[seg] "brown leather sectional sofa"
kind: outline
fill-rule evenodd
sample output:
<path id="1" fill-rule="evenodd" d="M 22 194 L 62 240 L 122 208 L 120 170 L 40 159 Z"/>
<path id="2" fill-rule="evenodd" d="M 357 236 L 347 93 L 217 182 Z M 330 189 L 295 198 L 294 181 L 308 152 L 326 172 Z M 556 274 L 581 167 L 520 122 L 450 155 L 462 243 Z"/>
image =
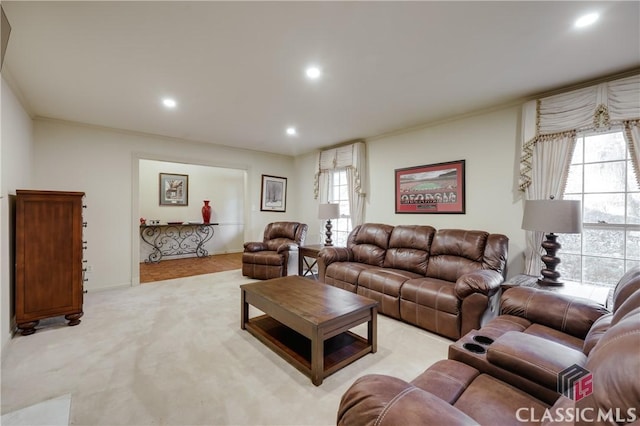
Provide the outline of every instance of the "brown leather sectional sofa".
<path id="1" fill-rule="evenodd" d="M 611 312 L 587 300 L 570 298 L 543 290 L 516 288 L 508 289 L 502 297 L 500 315 L 480 329 L 472 331 L 450 346 L 449 359 L 437 362 L 411 382 L 384 375 L 369 375 L 359 378 L 343 395 L 338 412 L 338 425 L 394 425 L 403 424 L 438 425 L 471 424 L 496 425 L 541 424 L 547 425 L 568 424 L 640 424 L 640 267 L 628 271 L 616 286 Z"/>
<path id="2" fill-rule="evenodd" d="M 479 328 L 484 321 L 497 315 L 500 285 L 504 281 L 508 251 L 508 238 L 504 235 L 472 230 L 447 229 L 437 230 L 430 226 L 416 226 L 367 223 L 355 228 L 349 235 L 346 247 L 326 247 L 320 250 L 318 257 L 319 281 L 363 295 L 379 302 L 379 312 L 455 340 L 473 329 Z"/>

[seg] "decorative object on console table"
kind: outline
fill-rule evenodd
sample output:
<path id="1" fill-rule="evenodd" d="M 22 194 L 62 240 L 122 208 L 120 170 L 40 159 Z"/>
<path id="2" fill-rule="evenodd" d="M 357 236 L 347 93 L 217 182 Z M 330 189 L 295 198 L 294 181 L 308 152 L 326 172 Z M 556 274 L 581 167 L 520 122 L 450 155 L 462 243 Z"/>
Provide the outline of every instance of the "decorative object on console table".
<path id="1" fill-rule="evenodd" d="M 547 268 L 541 270 L 542 277 L 538 281 L 539 285 L 557 286 L 564 284 L 558 280 L 560 273 L 556 271 L 556 267 L 561 261 L 556 255 L 561 246 L 557 241 L 557 233 L 580 233 L 582 229 L 581 201 L 575 200 L 555 200 L 552 196 L 551 200 L 525 200 L 522 228 L 526 230 L 546 232 L 546 238 L 541 245 L 547 253 L 540 258 Z"/>
<path id="2" fill-rule="evenodd" d="M 210 205 L 209 206 L 210 201 L 208 200 L 203 200 L 204 204 L 201 210 L 202 212 L 203 223 L 206 224 L 210 224 L 211 212 L 212 209 Z"/>
<path id="3" fill-rule="evenodd" d="M 319 209 L 318 218 L 321 219 L 326 220 L 326 233 L 325 246 L 333 246 L 331 235 L 332 236 L 331 228 L 332 229 L 331 219 L 335 219 L 339 217 L 340 213 L 339 204 L 334 204 L 329 203 L 325 204 L 320 204 Z"/>
<path id="4" fill-rule="evenodd" d="M 83 239 L 83 228 L 87 224 L 83 222 L 82 213 L 84 192 L 73 192 L 18 190 L 16 201 L 16 283 L 15 304 L 16 322 L 23 335 L 33 334 L 38 323 L 42 319 L 64 315 L 70 326 L 78 325 L 83 314 L 83 251 L 86 247 L 86 243 Z"/>

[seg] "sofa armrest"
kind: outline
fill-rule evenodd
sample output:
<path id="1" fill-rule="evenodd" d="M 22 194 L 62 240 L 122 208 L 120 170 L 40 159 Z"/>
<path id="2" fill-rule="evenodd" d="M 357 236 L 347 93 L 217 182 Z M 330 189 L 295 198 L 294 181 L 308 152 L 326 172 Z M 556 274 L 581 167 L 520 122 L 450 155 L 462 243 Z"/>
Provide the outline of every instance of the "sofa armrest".
<path id="1" fill-rule="evenodd" d="M 317 258 L 318 272 L 318 280 L 325 283 L 326 267 L 332 263 L 336 262 L 353 261 L 353 254 L 350 249 L 343 247 L 324 247 L 319 250 Z"/>
<path id="2" fill-rule="evenodd" d="M 492 364 L 508 371 L 526 378 L 547 388 L 553 390 L 557 389 L 557 382 L 558 374 L 563 370 L 575 364 L 582 366 L 586 363 L 586 356 L 580 351 L 568 347 L 559 343 L 526 333 L 510 331 L 502 335 L 491 344 L 487 351 L 487 360 Z"/>
<path id="3" fill-rule="evenodd" d="M 500 313 L 522 317 L 532 322 L 547 326 L 584 340 L 594 322 L 603 315 L 609 313 L 605 307 L 589 299 L 578 298 L 549 291 L 526 287 L 513 287 L 503 293 L 500 304 Z"/>
<path id="4" fill-rule="evenodd" d="M 245 243 L 244 244 L 244 251 L 247 252 L 256 252 L 268 250 L 268 249 L 265 243 L 261 242 L 247 242 Z"/>
<path id="5" fill-rule="evenodd" d="M 353 255 L 351 250 L 347 248 L 343 247 L 324 247 L 318 251 L 318 260 L 322 260 L 324 264 L 328 266 L 330 264 L 336 262 L 353 261 Z"/>
<path id="6" fill-rule="evenodd" d="M 398 378 L 381 375 L 367 375 L 356 380 L 343 396 L 339 406 L 337 424 L 342 425 L 435 425 L 477 425 L 477 422 L 458 409 L 431 393 L 414 386 Z"/>
<path id="7" fill-rule="evenodd" d="M 504 281 L 504 277 L 496 271 L 492 270 L 480 270 L 462 275 L 456 282 L 455 287 L 455 293 L 459 299 L 463 299 L 474 293 L 481 293 L 489 297 L 495 294 L 500 288 L 500 284 Z"/>

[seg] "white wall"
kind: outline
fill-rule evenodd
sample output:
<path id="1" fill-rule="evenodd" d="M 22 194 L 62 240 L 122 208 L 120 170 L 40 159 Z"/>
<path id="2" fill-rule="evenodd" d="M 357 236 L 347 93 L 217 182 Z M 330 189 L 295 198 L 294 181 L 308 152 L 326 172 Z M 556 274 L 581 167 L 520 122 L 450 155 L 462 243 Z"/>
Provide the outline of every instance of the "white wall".
<path id="1" fill-rule="evenodd" d="M 505 234 L 510 238 L 508 272 L 509 276 L 522 272 L 524 267 L 524 231 L 520 229 L 522 217 L 522 203 L 517 183 L 519 156 L 519 137 L 520 107 L 511 107 L 391 136 L 379 138 L 366 143 L 369 178 L 365 208 L 365 221 L 393 224 L 421 224 L 433 226 L 437 229 L 448 228 L 476 229 Z M 394 185 L 395 169 L 457 160 L 465 160 L 466 182 L 466 214 L 395 214 L 394 200 L 395 192 Z M 296 158 L 296 169 L 299 175 L 301 207 L 300 216 L 311 223 L 317 222 L 317 200 L 313 200 L 313 172 L 317 169 L 315 153 Z"/>
<path id="2" fill-rule="evenodd" d="M 245 215 L 244 200 L 245 174 L 244 170 L 151 160 L 139 160 L 139 216 L 150 220 L 154 219 L 162 222 L 177 221 L 203 221 L 201 212 L 204 200 L 209 200 L 212 208 L 211 223 L 219 223 L 214 228 L 214 237 L 203 247 L 211 254 L 242 252 L 244 240 L 244 219 Z M 159 173 L 182 174 L 188 175 L 188 206 L 159 205 Z M 149 244 L 140 243 L 140 260 L 146 259 L 153 250 Z"/>
<path id="3" fill-rule="evenodd" d="M 0 201 L 0 260 L 1 264 L 0 281 L 0 335 L 3 358 L 5 353 L 5 346 L 8 342 L 12 334 L 14 313 L 12 300 L 13 296 L 12 282 L 14 278 L 13 233 L 13 215 L 12 210 L 15 204 L 12 196 L 16 194 L 16 189 L 23 189 L 29 187 L 32 169 L 34 145 L 33 138 L 33 126 L 31 120 L 9 86 L 2 77 L 1 90 L 0 114 L 1 120 L 0 155 L 0 180 L 1 184 Z"/>
<path id="4" fill-rule="evenodd" d="M 91 290 L 136 284 L 139 280 L 138 264 L 139 260 L 139 160 L 144 159 L 239 169 L 247 172 L 245 198 L 244 241 L 260 239 L 267 223 L 278 220 L 297 220 L 297 190 L 292 157 L 268 154 L 213 145 L 73 124 L 50 120 L 35 120 L 35 155 L 33 187 L 43 189 L 85 191 L 85 220 L 89 223 L 86 232 L 88 249 L 85 254 L 92 271 L 85 289 Z M 289 186 L 286 213 L 260 212 L 261 174 L 267 174 L 288 177 Z"/>

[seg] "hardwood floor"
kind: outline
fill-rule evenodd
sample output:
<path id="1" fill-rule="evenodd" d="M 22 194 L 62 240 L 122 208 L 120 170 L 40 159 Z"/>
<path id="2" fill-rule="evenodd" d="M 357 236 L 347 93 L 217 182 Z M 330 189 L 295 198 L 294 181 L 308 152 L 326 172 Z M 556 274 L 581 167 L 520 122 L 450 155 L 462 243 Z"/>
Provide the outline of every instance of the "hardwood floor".
<path id="1" fill-rule="evenodd" d="M 209 256 L 205 258 L 193 258 L 162 260 L 158 263 L 140 263 L 140 284 L 164 280 L 231 270 L 242 268 L 242 253 L 231 253 L 225 254 Z"/>

